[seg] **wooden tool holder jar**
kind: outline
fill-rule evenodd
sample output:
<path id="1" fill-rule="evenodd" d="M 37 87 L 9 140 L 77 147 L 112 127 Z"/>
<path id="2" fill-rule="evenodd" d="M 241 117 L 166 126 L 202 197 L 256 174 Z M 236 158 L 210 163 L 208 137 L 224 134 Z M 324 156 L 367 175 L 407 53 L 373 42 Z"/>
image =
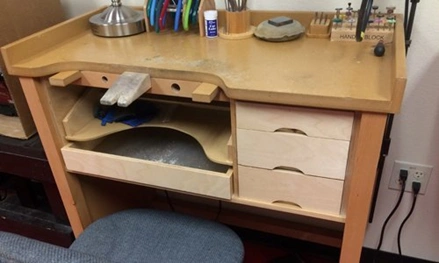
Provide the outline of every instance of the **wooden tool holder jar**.
<path id="1" fill-rule="evenodd" d="M 242 10 L 238 10 L 232 11 L 226 8 L 225 15 L 225 24 L 219 31 L 219 36 L 226 39 L 243 39 L 247 38 L 252 37 L 255 29 L 251 24 L 251 12 L 244 6 Z"/>
<path id="2" fill-rule="evenodd" d="M 225 30 L 224 30 L 226 34 L 240 34 L 248 32 L 250 28 L 250 14 L 249 10 L 244 10 L 242 11 L 236 12 L 232 12 L 226 11 L 226 21 Z"/>

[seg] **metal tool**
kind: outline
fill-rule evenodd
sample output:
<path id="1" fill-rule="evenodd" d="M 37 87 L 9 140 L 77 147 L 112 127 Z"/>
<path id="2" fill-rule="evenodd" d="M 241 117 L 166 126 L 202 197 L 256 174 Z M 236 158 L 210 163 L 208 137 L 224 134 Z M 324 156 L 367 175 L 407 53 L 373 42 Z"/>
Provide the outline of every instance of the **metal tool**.
<path id="1" fill-rule="evenodd" d="M 122 6 L 121 0 L 111 0 L 112 4 L 101 13 L 92 16 L 89 20 L 93 34 L 104 37 L 119 37 L 128 36 L 140 33 L 145 32 L 145 24 L 144 19 L 143 12 L 134 10 L 128 7 Z"/>
<path id="2" fill-rule="evenodd" d="M 373 0 L 363 0 L 361 6 L 360 10 L 358 14 L 358 21 L 356 31 L 356 40 L 357 42 L 361 42 L 363 40 L 365 33 L 366 28 L 369 22 L 369 15 L 371 11 L 373 4 Z"/>
<path id="3" fill-rule="evenodd" d="M 165 19 L 166 21 L 166 15 L 168 11 L 169 3 L 170 5 L 170 0 L 166 0 L 163 2 L 163 6 L 160 12 L 159 23 L 160 28 L 161 30 L 165 29 L 166 24 Z"/>
<path id="4" fill-rule="evenodd" d="M 225 0 L 225 5 L 226 11 L 231 12 L 238 12 L 243 11 L 247 9 L 247 0 Z"/>

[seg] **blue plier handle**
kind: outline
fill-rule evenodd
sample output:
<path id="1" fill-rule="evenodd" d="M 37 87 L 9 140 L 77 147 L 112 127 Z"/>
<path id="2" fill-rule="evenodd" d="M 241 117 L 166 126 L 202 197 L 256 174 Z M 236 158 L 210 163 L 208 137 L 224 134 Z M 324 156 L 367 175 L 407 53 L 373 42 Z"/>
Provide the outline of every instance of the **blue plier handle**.
<path id="1" fill-rule="evenodd" d="M 156 25 L 155 24 L 155 11 L 157 4 L 157 0 L 149 0 L 152 2 L 149 10 L 150 12 L 150 16 L 149 14 L 150 20 L 151 27 L 152 26 Z"/>
<path id="2" fill-rule="evenodd" d="M 179 30 L 179 26 L 181 15 L 182 8 L 183 4 L 183 0 L 178 0 L 176 8 L 176 11 L 174 25 L 174 31 L 178 31 Z"/>
<path id="3" fill-rule="evenodd" d="M 160 16 L 161 12 L 164 2 L 164 0 L 158 0 L 157 5 L 155 9 L 155 19 L 154 23 L 155 32 L 158 33 L 160 32 Z"/>

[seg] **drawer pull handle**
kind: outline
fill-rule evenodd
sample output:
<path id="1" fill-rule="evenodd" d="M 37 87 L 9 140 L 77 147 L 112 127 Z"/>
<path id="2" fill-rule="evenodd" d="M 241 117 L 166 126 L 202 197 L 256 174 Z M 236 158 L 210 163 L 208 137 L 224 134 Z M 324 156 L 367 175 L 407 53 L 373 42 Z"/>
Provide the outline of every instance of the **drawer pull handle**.
<path id="1" fill-rule="evenodd" d="M 289 201 L 277 200 L 275 201 L 273 201 L 272 204 L 279 205 L 285 205 L 294 206 L 302 209 L 302 207 L 298 204 L 294 202 Z"/>
<path id="2" fill-rule="evenodd" d="M 280 128 L 274 131 L 275 132 L 290 133 L 303 135 L 305 136 L 309 136 L 303 131 L 298 129 L 290 128 Z"/>
<path id="3" fill-rule="evenodd" d="M 298 173 L 305 174 L 303 171 L 297 168 L 284 166 L 278 166 L 274 168 L 273 171 L 285 171 Z"/>

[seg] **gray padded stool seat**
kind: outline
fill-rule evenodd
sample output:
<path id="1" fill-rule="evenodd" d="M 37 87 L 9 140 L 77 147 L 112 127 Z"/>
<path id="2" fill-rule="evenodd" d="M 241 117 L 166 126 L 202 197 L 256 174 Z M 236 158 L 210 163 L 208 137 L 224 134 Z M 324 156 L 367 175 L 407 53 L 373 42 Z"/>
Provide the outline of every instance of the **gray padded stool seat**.
<path id="1" fill-rule="evenodd" d="M 136 209 L 119 212 L 100 219 L 91 224 L 74 242 L 69 248 L 59 251 L 65 260 L 67 250 L 73 254 L 72 260 L 63 262 L 149 262 L 157 263 L 164 262 L 207 262 L 211 263 L 218 262 L 224 263 L 233 262 L 242 262 L 244 255 L 243 245 L 236 233 L 226 226 L 215 222 L 176 213 L 163 211 L 144 209 Z M 8 249 L 0 248 L 0 263 L 2 258 L 13 258 L 8 253 Z M 39 256 L 39 261 L 16 261 L 19 262 L 52 262 L 48 257 L 46 261 Z M 8 244 L 2 241 L 2 236 L 0 232 L 0 247 Z M 43 248 L 53 254 L 52 247 Z M 83 260 L 74 260 L 79 254 Z M 21 249 L 34 248 L 27 245 Z M 37 252 L 41 253 L 42 249 L 33 249 Z M 24 246 L 19 242 L 14 246 Z"/>
<path id="2" fill-rule="evenodd" d="M 140 209 L 142 210 L 128 210 L 114 214 L 96 221 L 85 230 L 72 245 L 70 249 L 118 262 L 222 262 L 242 262 L 244 253 L 242 242 L 238 236 L 229 228 L 215 222 L 171 212 Z"/>

